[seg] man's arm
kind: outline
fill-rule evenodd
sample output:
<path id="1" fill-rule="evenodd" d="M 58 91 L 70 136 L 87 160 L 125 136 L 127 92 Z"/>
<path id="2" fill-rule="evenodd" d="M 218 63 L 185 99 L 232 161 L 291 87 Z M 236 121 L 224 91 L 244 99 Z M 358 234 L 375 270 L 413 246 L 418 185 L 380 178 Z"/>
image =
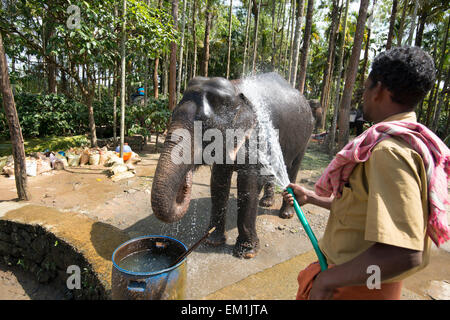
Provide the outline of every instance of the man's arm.
<path id="1" fill-rule="evenodd" d="M 375 244 L 355 258 L 343 264 L 331 268 L 319 273 L 314 282 L 310 295 L 310 299 L 331 299 L 334 290 L 341 287 L 350 286 L 366 285 L 368 279 L 370 275 L 367 271 L 369 266 L 374 265 L 380 268 L 380 275 L 381 281 L 392 278 L 417 266 L 422 263 L 422 251 L 418 251 L 400 247 L 379 243 Z"/>
<path id="2" fill-rule="evenodd" d="M 333 197 L 321 197 L 317 195 L 314 191 L 307 189 L 299 185 L 291 183 L 287 187 L 291 187 L 300 206 L 307 204 L 312 204 L 330 210 Z M 284 191 L 283 194 L 284 199 L 293 207 L 293 196 L 286 191 Z"/>

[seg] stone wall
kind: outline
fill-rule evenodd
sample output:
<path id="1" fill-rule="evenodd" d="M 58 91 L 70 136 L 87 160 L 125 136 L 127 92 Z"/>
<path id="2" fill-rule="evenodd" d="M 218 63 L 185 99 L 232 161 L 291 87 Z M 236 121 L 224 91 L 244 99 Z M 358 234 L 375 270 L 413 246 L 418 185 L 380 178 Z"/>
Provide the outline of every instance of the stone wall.
<path id="1" fill-rule="evenodd" d="M 6 265 L 18 265 L 31 274 L 41 283 L 46 283 L 55 282 L 63 288 L 67 299 L 109 299 L 109 294 L 97 277 L 91 266 L 81 253 L 77 252 L 75 248 L 38 225 L 30 225 L 4 220 L 0 220 L 0 257 Z M 71 290 L 67 288 L 67 279 L 71 274 L 67 274 L 67 268 L 71 265 L 75 265 L 79 267 L 81 272 L 81 288 Z"/>
<path id="2" fill-rule="evenodd" d="M 54 282 L 64 290 L 68 299 L 110 299 L 111 291 L 112 253 L 118 246 L 129 239 L 128 235 L 119 229 L 79 213 L 58 210 L 54 208 L 10 202 L 0 202 L 0 260 L 10 265 L 19 265 L 36 277 L 36 279 L 42 283 Z M 69 266 L 77 266 L 79 271 L 80 288 L 69 289 L 67 285 L 68 279 L 73 280 L 74 275 L 67 273 Z"/>

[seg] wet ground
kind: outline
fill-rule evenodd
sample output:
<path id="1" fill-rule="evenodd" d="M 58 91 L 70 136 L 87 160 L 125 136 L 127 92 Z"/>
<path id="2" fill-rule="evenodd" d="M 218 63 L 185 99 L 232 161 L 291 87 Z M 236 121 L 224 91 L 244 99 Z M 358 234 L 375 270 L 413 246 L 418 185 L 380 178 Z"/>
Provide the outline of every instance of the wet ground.
<path id="1" fill-rule="evenodd" d="M 150 143 L 140 154 L 143 161 L 136 166 L 136 177 L 114 183 L 102 172 L 103 168 L 90 166 L 62 171 L 55 171 L 36 177 L 29 178 L 29 184 L 32 197 L 31 203 L 82 213 L 103 223 L 115 226 L 125 231 L 132 237 L 144 235 L 167 235 L 179 239 L 189 247 L 207 231 L 211 204 L 209 187 L 210 167 L 201 167 L 194 175 L 191 204 L 188 212 L 183 219 L 176 223 L 168 225 L 157 220 L 152 213 L 150 195 L 154 173 L 159 155 L 154 153 L 154 143 Z M 234 174 L 227 215 L 227 241 L 225 245 L 217 248 L 202 245 L 188 258 L 188 281 L 186 299 L 199 299 L 266 269 L 309 251 L 312 247 L 296 217 L 286 220 L 278 217 L 278 209 L 281 205 L 281 195 L 277 195 L 275 203 L 271 208 L 259 208 L 257 223 L 257 230 L 261 246 L 259 254 L 252 260 L 239 259 L 232 256 L 232 250 L 237 236 L 236 219 L 236 178 Z M 449 280 L 450 247 L 444 249 L 434 250 L 431 265 L 416 276 L 406 281 L 405 286 L 421 298 L 429 299 L 427 292 L 431 280 L 440 281 Z M 24 289 L 20 280 L 13 279 L 24 277 L 5 266 L 0 267 L 0 299 L 19 299 L 23 298 L 40 299 L 57 299 L 58 295 L 53 297 L 46 295 L 44 290 L 41 296 L 35 294 L 33 290 Z M 307 204 L 304 208 L 309 222 L 317 237 L 321 237 L 325 228 L 328 211 Z M 15 180 L 0 176 L 0 201 L 16 199 Z M 297 177 L 297 182 L 311 188 L 323 169 L 314 167 L 311 171 L 304 168 Z M 3 292 L 11 292 L 10 296 Z"/>

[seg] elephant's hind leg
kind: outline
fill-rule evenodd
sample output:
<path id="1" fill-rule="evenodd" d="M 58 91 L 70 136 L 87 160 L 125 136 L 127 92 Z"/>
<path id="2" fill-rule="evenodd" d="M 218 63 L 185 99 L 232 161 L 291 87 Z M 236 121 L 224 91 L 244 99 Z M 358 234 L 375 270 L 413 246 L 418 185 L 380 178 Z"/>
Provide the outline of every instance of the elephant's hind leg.
<path id="1" fill-rule="evenodd" d="M 298 172 L 306 147 L 306 145 L 304 149 L 301 153 L 300 153 L 294 161 L 292 165 L 288 170 L 288 175 L 291 182 L 295 183 Z M 279 217 L 285 219 L 289 219 L 293 217 L 295 213 L 295 212 L 292 206 L 288 205 L 287 202 L 283 199 L 282 207 L 280 208 L 279 213 Z"/>
<path id="2" fill-rule="evenodd" d="M 262 198 L 260 199 L 259 204 L 262 207 L 271 207 L 274 203 L 274 186 L 273 182 L 267 182 L 264 186 L 264 194 Z"/>

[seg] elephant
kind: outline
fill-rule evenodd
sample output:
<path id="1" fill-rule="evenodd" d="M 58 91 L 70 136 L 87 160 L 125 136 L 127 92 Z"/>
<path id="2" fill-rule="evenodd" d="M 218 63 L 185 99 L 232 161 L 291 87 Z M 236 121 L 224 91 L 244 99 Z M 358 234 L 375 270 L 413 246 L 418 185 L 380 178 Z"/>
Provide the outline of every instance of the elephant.
<path id="1" fill-rule="evenodd" d="M 314 123 L 315 123 L 314 128 L 314 133 L 318 133 L 319 129 L 322 125 L 323 115 L 323 108 L 322 108 L 319 100 L 315 99 L 310 99 L 312 100 L 308 100 L 310 106 L 312 111 L 313 116 L 315 120 Z"/>
<path id="2" fill-rule="evenodd" d="M 264 196 L 273 197 L 273 176 L 261 173 L 262 163 L 251 161 L 251 136 L 259 131 L 254 97 L 259 96 L 264 102 L 264 107 L 268 112 L 274 128 L 278 130 L 278 137 L 290 182 L 295 180 L 313 128 L 313 117 L 307 100 L 284 79 L 276 73 L 258 75 L 242 81 L 232 81 L 219 77 L 197 77 L 190 80 L 181 100 L 174 109 L 171 116 L 170 123 L 154 176 L 151 193 L 151 206 L 156 217 L 166 223 L 176 222 L 183 217 L 189 206 L 193 172 L 201 165 L 211 165 L 210 191 L 212 204 L 211 209 L 210 228 L 215 227 L 215 231 L 206 239 L 209 245 L 218 246 L 226 243 L 225 226 L 225 217 L 233 172 L 237 171 L 237 221 L 238 235 L 233 251 L 233 255 L 240 258 L 254 258 L 259 250 L 259 241 L 256 230 L 256 220 L 258 208 L 258 197 L 264 185 L 269 185 Z M 210 130 L 215 130 L 225 135 L 231 130 L 240 129 L 242 134 L 233 137 L 232 148 L 225 148 L 224 144 L 212 153 L 216 158 L 211 162 L 201 157 L 203 148 L 208 148 L 207 141 L 195 142 L 199 129 L 204 136 Z M 294 213 L 293 208 L 284 201 L 278 213 L 282 217 L 292 217 Z M 237 154 L 244 154 L 244 158 L 239 158 Z M 180 132 L 188 133 L 183 137 Z"/>

